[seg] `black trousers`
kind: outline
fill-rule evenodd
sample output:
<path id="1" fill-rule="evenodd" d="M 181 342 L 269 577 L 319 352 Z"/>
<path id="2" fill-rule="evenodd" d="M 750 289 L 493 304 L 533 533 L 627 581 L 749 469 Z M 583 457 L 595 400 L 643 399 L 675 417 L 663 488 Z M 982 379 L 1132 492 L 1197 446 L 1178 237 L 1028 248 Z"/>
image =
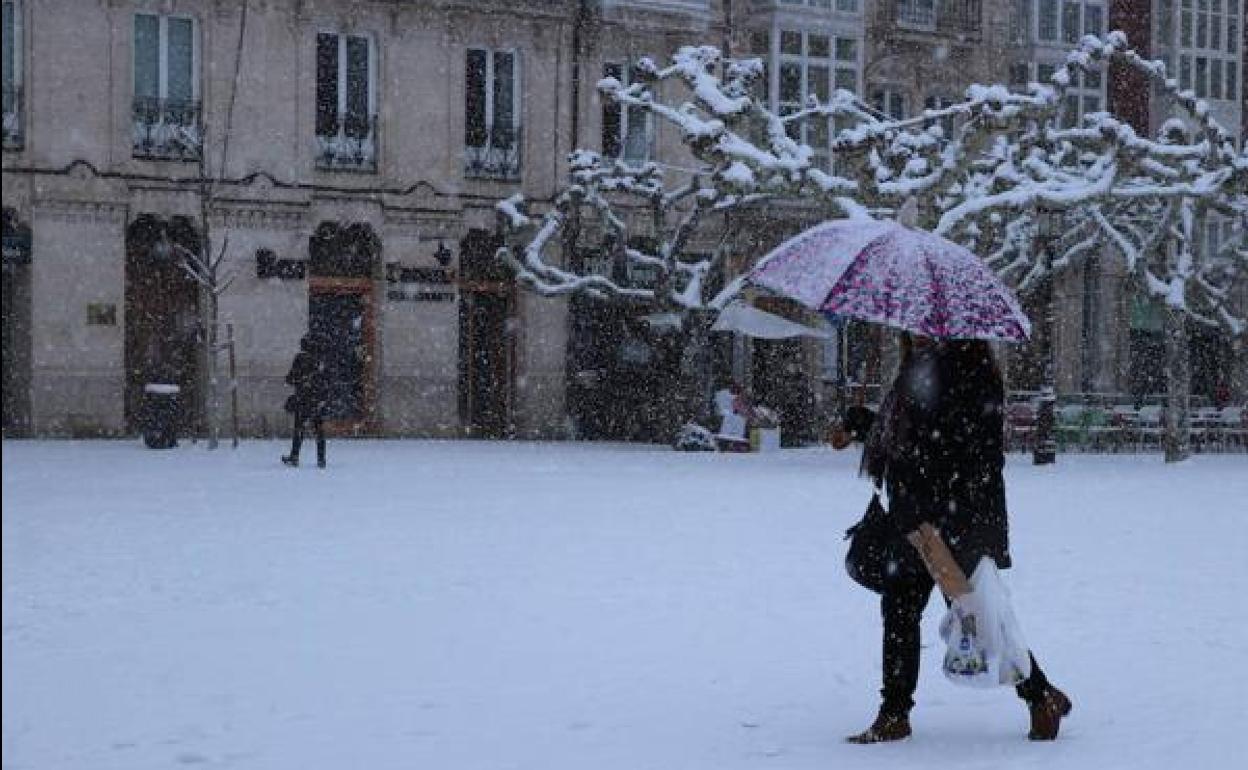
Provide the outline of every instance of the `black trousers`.
<path id="1" fill-rule="evenodd" d="M 325 464 L 326 458 L 326 442 L 324 433 L 323 418 L 319 415 L 311 415 L 297 411 L 294 415 L 294 426 L 290 456 L 298 460 L 303 440 L 305 424 L 311 423 L 316 442 L 318 464 Z"/>
<path id="2" fill-rule="evenodd" d="M 883 666 L 882 711 L 895 715 L 907 715 L 914 704 L 913 697 L 917 687 L 920 664 L 920 621 L 934 585 L 930 577 L 923 576 L 914 580 L 891 585 L 881 596 L 881 608 L 883 619 Z M 1033 655 L 1031 659 L 1031 675 L 1016 687 L 1018 696 L 1029 703 L 1040 701 L 1048 686 L 1048 681 Z"/>

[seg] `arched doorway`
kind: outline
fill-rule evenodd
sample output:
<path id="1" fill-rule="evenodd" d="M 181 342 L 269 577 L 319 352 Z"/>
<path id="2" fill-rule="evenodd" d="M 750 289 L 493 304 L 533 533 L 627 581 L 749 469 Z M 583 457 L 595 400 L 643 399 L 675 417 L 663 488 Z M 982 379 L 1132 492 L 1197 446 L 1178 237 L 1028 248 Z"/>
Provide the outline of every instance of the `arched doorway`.
<path id="1" fill-rule="evenodd" d="M 497 438 L 508 436 L 512 430 L 511 414 L 514 377 L 514 336 L 509 321 L 514 309 L 514 285 L 510 272 L 496 260 L 496 251 L 502 244 L 501 239 L 488 231 L 472 230 L 461 242 L 461 292 L 459 310 L 459 410 L 462 423 L 470 436 Z"/>
<path id="2" fill-rule="evenodd" d="M 177 216 L 167 219 L 144 213 L 132 222 L 126 232 L 125 295 L 125 344 L 124 355 L 126 371 L 125 415 L 129 430 L 137 430 L 144 385 L 157 382 L 180 386 L 181 432 L 196 432 L 199 427 L 199 378 L 202 335 L 199 300 L 200 287 L 183 267 L 182 249 L 198 254 L 201 236 L 189 218 Z"/>
<path id="3" fill-rule="evenodd" d="M 30 270 L 32 241 L 30 228 L 21 222 L 15 209 L 5 207 L 3 211 L 3 220 L 0 229 L 3 240 L 3 276 L 2 285 L 3 301 L 0 317 L 2 327 L 3 381 L 2 385 L 3 411 L 2 431 L 4 436 L 19 436 L 29 433 L 30 415 L 31 311 L 31 287 Z"/>
<path id="4" fill-rule="evenodd" d="M 376 377 L 374 282 L 381 262 L 382 242 L 369 224 L 359 223 L 343 226 L 334 222 L 323 222 L 309 239 L 309 333 L 323 344 L 328 352 L 329 390 L 327 429 L 336 434 L 371 433 L 375 427 Z"/>

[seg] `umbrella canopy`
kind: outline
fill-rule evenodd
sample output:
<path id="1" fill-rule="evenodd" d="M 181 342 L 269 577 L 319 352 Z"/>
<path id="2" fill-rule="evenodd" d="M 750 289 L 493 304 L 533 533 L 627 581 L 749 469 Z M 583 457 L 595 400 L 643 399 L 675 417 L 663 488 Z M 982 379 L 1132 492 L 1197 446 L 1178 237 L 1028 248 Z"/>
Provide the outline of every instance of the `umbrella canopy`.
<path id="1" fill-rule="evenodd" d="M 880 323 L 929 337 L 1021 341 L 1029 338 L 1031 325 L 1013 294 L 982 260 L 965 248 L 933 234 L 884 221 L 857 218 L 829 222 L 810 229 L 785 242 L 759 261 L 748 277 L 753 284 L 794 299 L 808 307 L 832 315 Z"/>

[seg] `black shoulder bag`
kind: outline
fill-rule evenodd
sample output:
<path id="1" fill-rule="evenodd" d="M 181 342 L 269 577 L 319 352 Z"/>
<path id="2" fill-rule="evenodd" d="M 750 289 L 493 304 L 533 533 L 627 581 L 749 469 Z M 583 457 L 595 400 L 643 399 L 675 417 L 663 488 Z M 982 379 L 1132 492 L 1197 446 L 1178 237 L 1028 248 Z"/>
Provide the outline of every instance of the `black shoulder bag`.
<path id="1" fill-rule="evenodd" d="M 883 593 L 889 584 L 915 578 L 924 569 L 916 551 L 903 537 L 880 501 L 879 493 L 875 492 L 862 519 L 846 531 L 845 538 L 850 541 L 845 560 L 846 571 L 855 582 L 876 593 Z"/>

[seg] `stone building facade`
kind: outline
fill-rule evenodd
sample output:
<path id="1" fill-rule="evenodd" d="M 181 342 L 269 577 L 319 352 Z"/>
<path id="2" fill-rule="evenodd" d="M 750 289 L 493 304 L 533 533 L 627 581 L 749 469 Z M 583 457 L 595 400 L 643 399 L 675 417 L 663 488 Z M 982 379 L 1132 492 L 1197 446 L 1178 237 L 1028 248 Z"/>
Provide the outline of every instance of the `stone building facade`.
<path id="1" fill-rule="evenodd" d="M 203 430 L 209 366 L 202 352 L 208 294 L 181 271 L 177 255 L 190 252 L 218 259 L 234 280 L 219 296 L 219 333 L 232 332 L 241 430 L 252 435 L 286 430 L 284 375 L 301 336 L 311 331 L 341 339 L 335 429 L 343 433 L 436 436 L 566 436 L 577 379 L 578 308 L 520 291 L 492 259 L 497 243 L 494 203 L 517 192 L 538 203 L 552 199 L 565 175 L 567 152 L 579 146 L 682 165 L 679 136 L 602 104 L 594 85 L 604 74 L 623 78 L 639 55 L 662 60 L 681 45 L 703 42 L 768 59 L 767 97 L 777 109 L 842 86 L 888 114 L 909 114 L 955 97 L 969 84 L 1034 78 L 1064 50 L 1069 33 L 1110 24 L 1121 3 L 1104 0 L 240 0 L 4 0 L 4 435 L 117 435 L 136 430 L 145 383 L 168 379 L 182 386 L 186 428 Z M 826 383 L 871 358 L 870 345 L 856 337 L 851 344 L 730 342 L 723 365 L 762 396 L 821 409 Z M 1115 298 L 1096 317 L 1062 306 L 1058 382 L 1065 390 L 1122 388 L 1119 339 L 1128 316 Z M 811 220 L 799 207 L 740 243 L 741 260 L 749 258 Z M 1106 103 L 1108 77 L 1081 92 L 1080 110 Z M 1106 356 L 1090 365 L 1079 355 L 1093 329 Z M 1189 0 L 1148 0 L 1179 15 Z M 1057 292 L 1069 305 L 1080 289 L 1072 283 Z M 1220 108 L 1242 126 L 1240 103 Z M 1114 296 L 1112 273 L 1095 290 Z M 1078 366 L 1114 373 L 1089 378 Z"/>

